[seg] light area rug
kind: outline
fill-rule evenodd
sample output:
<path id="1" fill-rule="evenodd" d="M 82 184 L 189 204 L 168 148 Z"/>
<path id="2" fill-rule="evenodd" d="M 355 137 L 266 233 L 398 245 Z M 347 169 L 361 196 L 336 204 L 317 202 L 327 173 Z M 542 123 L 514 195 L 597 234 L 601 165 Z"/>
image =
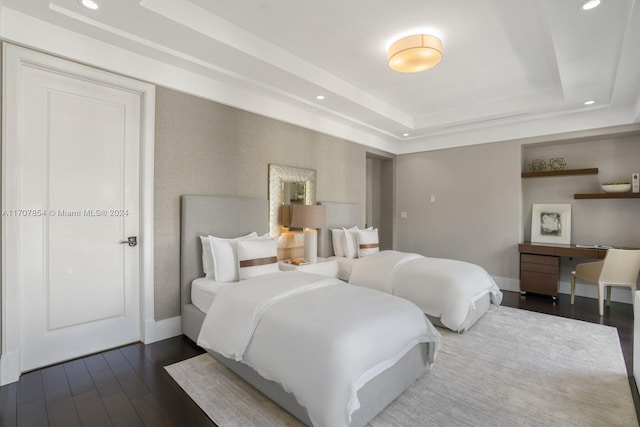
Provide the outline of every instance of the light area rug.
<path id="1" fill-rule="evenodd" d="M 490 311 L 464 335 L 441 329 L 443 344 L 433 368 L 411 386 L 371 422 L 371 426 L 397 427 L 404 426 L 638 426 L 626 370 L 616 328 L 505 307 Z M 204 354 L 166 367 L 167 371 L 219 427 L 271 426 L 299 426 L 298 421 L 208 355 Z"/>

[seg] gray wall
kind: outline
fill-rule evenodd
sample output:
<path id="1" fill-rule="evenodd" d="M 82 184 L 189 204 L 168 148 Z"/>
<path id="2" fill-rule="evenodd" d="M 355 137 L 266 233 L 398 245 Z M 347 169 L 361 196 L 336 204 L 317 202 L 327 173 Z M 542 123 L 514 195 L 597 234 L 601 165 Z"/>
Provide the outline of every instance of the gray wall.
<path id="1" fill-rule="evenodd" d="M 517 279 L 519 275 L 517 244 L 521 241 L 521 189 L 520 178 L 521 152 L 518 142 L 502 142 L 398 156 L 396 160 L 396 241 L 398 250 L 419 253 L 427 256 L 451 258 L 472 262 L 482 266 L 494 277 Z M 407 219 L 398 218 L 403 211 L 407 213 Z M 435 196 L 435 203 L 430 202 L 431 196 Z"/>
<path id="2" fill-rule="evenodd" d="M 155 319 L 160 320 L 179 316 L 179 275 L 180 195 L 188 194 L 225 195 L 268 198 L 268 163 L 312 169 L 317 170 L 317 200 L 345 202 L 355 202 L 365 207 L 365 173 L 366 152 L 363 146 L 188 95 L 158 87 L 156 93 L 155 196 Z"/>

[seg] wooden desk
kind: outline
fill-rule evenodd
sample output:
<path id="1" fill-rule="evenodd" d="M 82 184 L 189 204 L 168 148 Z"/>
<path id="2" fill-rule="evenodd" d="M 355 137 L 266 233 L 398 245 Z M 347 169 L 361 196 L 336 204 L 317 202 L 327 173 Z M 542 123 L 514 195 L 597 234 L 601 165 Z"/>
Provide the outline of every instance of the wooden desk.
<path id="1" fill-rule="evenodd" d="M 521 293 L 531 292 L 538 294 L 550 295 L 555 299 L 557 296 L 558 284 L 560 272 L 560 257 L 574 257 L 596 259 L 603 259 L 606 254 L 607 250 L 598 248 L 580 248 L 575 245 L 545 244 L 525 242 L 519 244 L 520 260 L 520 289 Z"/>

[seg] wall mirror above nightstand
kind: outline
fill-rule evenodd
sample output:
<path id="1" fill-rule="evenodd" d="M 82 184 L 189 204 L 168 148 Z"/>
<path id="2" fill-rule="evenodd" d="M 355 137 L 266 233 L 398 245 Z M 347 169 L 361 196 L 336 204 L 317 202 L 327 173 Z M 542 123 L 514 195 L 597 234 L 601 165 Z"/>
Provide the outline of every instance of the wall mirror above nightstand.
<path id="1" fill-rule="evenodd" d="M 278 238 L 278 248 L 297 248 L 303 246 L 302 233 L 291 232 L 286 228 L 287 234 L 283 239 L 283 227 L 287 226 L 288 209 L 295 204 L 312 205 L 316 203 L 316 170 L 270 164 L 269 169 L 269 228 L 271 236 Z M 285 254 L 279 254 L 279 258 L 284 257 L 300 256 L 294 252 L 289 251 Z"/>

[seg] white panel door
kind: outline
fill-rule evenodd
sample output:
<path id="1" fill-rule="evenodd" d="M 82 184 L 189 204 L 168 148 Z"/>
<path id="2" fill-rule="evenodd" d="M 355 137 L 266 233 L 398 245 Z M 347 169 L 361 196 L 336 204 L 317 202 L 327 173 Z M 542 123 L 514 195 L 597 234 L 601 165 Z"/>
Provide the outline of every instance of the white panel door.
<path id="1" fill-rule="evenodd" d="M 20 210 L 4 214 L 16 216 L 19 239 L 19 283 L 21 307 L 20 366 L 22 372 L 124 344 L 140 340 L 139 247 L 120 243 L 130 236 L 138 236 L 139 219 L 140 95 L 97 81 L 81 78 L 36 65 L 22 67 L 18 105 L 6 106 L 19 109 L 20 160 L 18 197 Z"/>

